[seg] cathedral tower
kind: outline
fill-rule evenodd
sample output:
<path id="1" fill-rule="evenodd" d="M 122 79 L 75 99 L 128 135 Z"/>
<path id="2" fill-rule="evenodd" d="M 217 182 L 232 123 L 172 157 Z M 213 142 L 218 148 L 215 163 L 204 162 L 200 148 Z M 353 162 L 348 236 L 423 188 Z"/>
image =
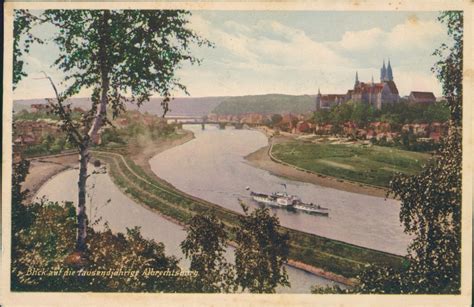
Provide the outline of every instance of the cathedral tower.
<path id="1" fill-rule="evenodd" d="M 321 96 L 322 96 L 320 92 L 320 88 L 318 88 L 318 93 L 316 97 L 316 110 L 320 110 L 321 106 Z"/>
<path id="2" fill-rule="evenodd" d="M 387 71 L 386 72 L 386 77 L 387 81 L 393 81 L 393 75 L 391 66 L 390 62 L 390 58 L 388 61 Z"/>
<path id="3" fill-rule="evenodd" d="M 383 59 L 383 65 L 381 69 L 380 82 L 382 82 L 386 81 L 387 70 L 386 69 L 385 62 Z"/>

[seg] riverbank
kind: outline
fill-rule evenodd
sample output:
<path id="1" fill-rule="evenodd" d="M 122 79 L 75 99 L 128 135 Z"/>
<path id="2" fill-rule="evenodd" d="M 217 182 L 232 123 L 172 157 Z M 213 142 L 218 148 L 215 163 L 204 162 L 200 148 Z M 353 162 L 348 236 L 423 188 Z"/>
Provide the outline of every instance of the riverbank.
<path id="1" fill-rule="evenodd" d="M 142 147 L 134 146 L 132 141 L 127 148 L 101 148 L 93 151 L 93 155 L 108 164 L 108 173 L 118 188 L 141 205 L 156 212 L 170 221 L 181 226 L 186 224 L 193 215 L 211 210 L 224 222 L 229 232 L 235 227 L 239 214 L 235 212 L 185 193 L 162 180 L 151 171 L 148 160 L 151 156 L 170 148 L 192 140 L 195 136 L 191 133 L 180 133 L 167 140 L 150 143 L 148 150 Z M 366 264 L 390 265 L 395 267 L 400 265 L 401 257 L 394 255 L 303 232 L 283 227 L 281 231 L 288 231 L 290 235 L 290 257 L 289 265 L 316 275 L 348 285 L 353 285 L 355 277 Z"/>
<path id="2" fill-rule="evenodd" d="M 238 213 L 220 206 L 189 195 L 175 188 L 170 184 L 164 184 L 162 180 L 158 181 L 155 177 L 149 175 L 150 170 L 145 170 L 149 165 L 143 168 L 139 166 L 132 160 L 132 156 L 123 155 L 115 152 L 94 152 L 94 155 L 107 163 L 109 167 L 109 174 L 119 188 L 137 202 L 160 213 L 172 221 L 181 225 L 186 224 L 194 214 L 206 212 L 210 209 L 225 225 L 231 235 L 232 228 L 237 226 Z M 326 238 L 296 230 L 282 227 L 282 231 L 287 231 L 290 235 L 290 264 L 295 267 L 317 275 L 349 285 L 354 285 L 354 277 L 368 264 L 375 264 L 392 266 L 396 267 L 401 265 L 402 257 Z"/>
<path id="3" fill-rule="evenodd" d="M 28 159 L 30 162 L 29 172 L 22 186 L 22 191 L 29 190 L 27 201 L 31 201 L 41 187 L 50 179 L 56 175 L 68 169 L 74 168 L 78 168 L 78 152 L 69 152 L 61 154 L 37 157 Z M 170 148 L 183 144 L 194 138 L 193 132 L 186 130 L 179 130 L 173 137 L 152 142 L 139 146 L 133 143 L 128 145 L 128 150 L 135 163 L 141 166 L 145 170 L 149 169 L 148 162 L 151 157 Z M 157 180 L 162 180 L 150 170 L 149 175 L 156 177 Z"/>
<path id="4" fill-rule="evenodd" d="M 171 185 L 165 181 L 160 178 L 152 171 L 150 167 L 149 160 L 156 155 L 171 148 L 181 145 L 194 139 L 194 135 L 191 131 L 182 129 L 184 130 L 178 130 L 176 134 L 170 139 L 159 140 L 155 142 L 151 142 L 140 146 L 129 146 L 128 154 L 130 158 L 136 164 L 145 171 L 147 175 L 164 184 Z"/>
<path id="5" fill-rule="evenodd" d="M 385 198 L 387 194 L 387 189 L 363 184 L 342 179 L 315 173 L 301 169 L 295 166 L 278 161 L 271 156 L 271 148 L 273 144 L 284 144 L 290 142 L 296 138 L 288 135 L 274 136 L 270 131 L 262 129 L 257 129 L 267 136 L 269 143 L 270 144 L 246 156 L 245 159 L 253 166 L 267 171 L 277 176 L 293 180 L 319 185 L 321 186 L 354 193 Z"/>
<path id="6" fill-rule="evenodd" d="M 68 169 L 73 168 L 78 166 L 78 153 L 68 153 L 66 154 L 62 154 L 50 156 L 47 156 L 29 159 L 30 163 L 29 173 L 22 186 L 22 191 L 28 190 L 29 192 L 26 201 L 32 201 L 39 189 L 50 179 L 56 175 Z"/>
<path id="7" fill-rule="evenodd" d="M 386 197 L 387 191 L 386 189 L 369 186 L 340 179 L 310 172 L 299 169 L 296 167 L 276 162 L 270 158 L 269 152 L 271 145 L 269 145 L 258 150 L 246 156 L 245 159 L 253 166 L 267 171 L 277 176 L 289 179 L 318 185 L 343 191 L 378 197 Z"/>

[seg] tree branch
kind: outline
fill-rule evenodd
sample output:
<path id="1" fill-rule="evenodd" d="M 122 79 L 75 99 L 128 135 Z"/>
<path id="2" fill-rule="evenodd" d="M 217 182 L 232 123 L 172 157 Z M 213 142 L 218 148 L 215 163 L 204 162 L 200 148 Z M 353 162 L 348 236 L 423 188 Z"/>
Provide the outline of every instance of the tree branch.
<path id="1" fill-rule="evenodd" d="M 62 103 L 63 97 L 62 99 L 51 77 L 49 77 L 43 70 L 42 72 L 49 81 L 54 91 L 57 100 L 57 104 L 58 114 L 61 119 L 65 124 L 67 132 L 74 142 L 78 145 L 82 144 L 83 140 L 82 136 L 77 128 L 73 123 L 69 112 L 67 111 Z M 51 100 L 47 100 L 53 108 L 55 107 Z"/>

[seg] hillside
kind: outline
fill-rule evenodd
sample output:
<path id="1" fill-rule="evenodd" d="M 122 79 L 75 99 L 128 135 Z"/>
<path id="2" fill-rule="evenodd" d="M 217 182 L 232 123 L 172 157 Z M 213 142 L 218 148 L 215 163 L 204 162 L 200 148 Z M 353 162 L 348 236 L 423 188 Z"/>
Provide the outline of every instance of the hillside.
<path id="1" fill-rule="evenodd" d="M 247 113 L 259 113 L 263 114 L 284 113 L 304 113 L 315 110 L 315 96 L 305 95 L 298 95 L 298 96 L 279 94 L 269 94 L 263 95 L 242 96 L 225 98 L 212 112 L 218 114 L 237 115 Z"/>
<path id="2" fill-rule="evenodd" d="M 183 98 L 176 98 L 170 102 L 170 110 L 167 115 L 170 116 L 203 116 L 208 114 L 223 100 L 228 97 L 199 97 L 197 98 L 185 97 Z M 144 103 L 140 108 L 140 112 L 148 112 L 157 115 L 161 115 L 162 111 L 160 103 L 162 99 L 156 98 L 151 98 L 149 102 Z M 13 106 L 14 111 L 18 112 L 24 109 L 29 109 L 31 104 L 46 104 L 46 99 L 30 99 L 28 100 L 15 100 Z M 72 104 L 73 107 L 78 107 L 89 110 L 91 103 L 89 98 L 73 98 L 69 100 Z M 138 106 L 131 104 L 126 104 L 126 110 L 136 110 Z"/>
<path id="3" fill-rule="evenodd" d="M 303 113 L 313 111 L 315 107 L 315 96 L 303 95 L 269 94 L 265 95 L 237 96 L 233 97 L 191 97 L 175 98 L 170 104 L 170 110 L 167 115 L 170 116 L 203 116 L 210 113 L 234 115 L 249 113 L 274 114 L 275 113 Z M 161 98 L 152 98 L 149 102 L 144 103 L 139 110 L 142 112 L 147 112 L 157 115 L 162 115 L 162 110 L 160 104 Z M 46 104 L 46 99 L 32 99 L 28 100 L 14 100 L 13 111 L 18 112 L 24 109 L 29 109 L 31 104 Z M 73 107 L 79 107 L 85 109 L 89 109 L 91 103 L 89 98 L 73 98 L 69 100 Z M 138 106 L 131 104 L 126 104 L 126 110 L 136 110 Z"/>

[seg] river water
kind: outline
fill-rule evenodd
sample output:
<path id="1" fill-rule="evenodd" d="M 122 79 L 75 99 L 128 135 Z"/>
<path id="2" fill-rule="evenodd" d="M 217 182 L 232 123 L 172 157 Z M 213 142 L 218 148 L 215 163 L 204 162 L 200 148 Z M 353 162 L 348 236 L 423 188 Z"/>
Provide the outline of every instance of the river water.
<path id="1" fill-rule="evenodd" d="M 137 204 L 116 187 L 108 175 L 99 173 L 90 175 L 87 184 L 89 193 L 86 206 L 88 215 L 91 222 L 103 218 L 93 227 L 102 230 L 106 221 L 113 232 L 125 232 L 127 228 L 131 228 L 135 226 L 140 226 L 142 235 L 146 238 L 153 239 L 158 242 L 163 242 L 165 246 L 165 254 L 180 257 L 180 266 L 184 269 L 189 269 L 189 262 L 184 257 L 178 244 L 185 239 L 186 233 L 182 227 L 167 220 L 156 213 Z M 59 202 L 66 201 L 77 202 L 77 190 L 78 170 L 67 170 L 55 176 L 42 186 L 36 195 L 37 198 L 45 197 L 50 200 Z M 334 283 L 326 279 L 313 275 L 301 270 L 286 266 L 292 288 L 277 287 L 277 293 L 309 293 L 312 285 L 330 285 Z M 233 248 L 228 248 L 226 257 L 229 261 L 233 261 Z M 90 171 L 95 168 L 91 164 Z"/>
<path id="2" fill-rule="evenodd" d="M 330 209 L 329 217 L 311 215 L 301 212 L 294 212 L 278 209 L 272 209 L 283 226 L 366 247 L 401 255 L 406 254 L 406 250 L 411 238 L 405 234 L 399 220 L 400 205 L 398 201 L 348 192 L 290 180 L 275 176 L 266 171 L 251 166 L 243 157 L 268 144 L 266 136 L 258 131 L 229 129 L 221 130 L 212 125 L 207 125 L 204 131 L 200 125 L 185 125 L 185 129 L 191 130 L 195 135 L 195 139 L 156 155 L 150 161 L 151 168 L 158 175 L 182 191 L 238 212 L 242 212 L 238 200 L 240 198 L 250 205 L 257 206 L 251 199 L 246 189 L 247 185 L 254 191 L 269 193 L 283 190 L 286 183 L 288 193 L 300 196 L 304 202 L 319 204 Z"/>

